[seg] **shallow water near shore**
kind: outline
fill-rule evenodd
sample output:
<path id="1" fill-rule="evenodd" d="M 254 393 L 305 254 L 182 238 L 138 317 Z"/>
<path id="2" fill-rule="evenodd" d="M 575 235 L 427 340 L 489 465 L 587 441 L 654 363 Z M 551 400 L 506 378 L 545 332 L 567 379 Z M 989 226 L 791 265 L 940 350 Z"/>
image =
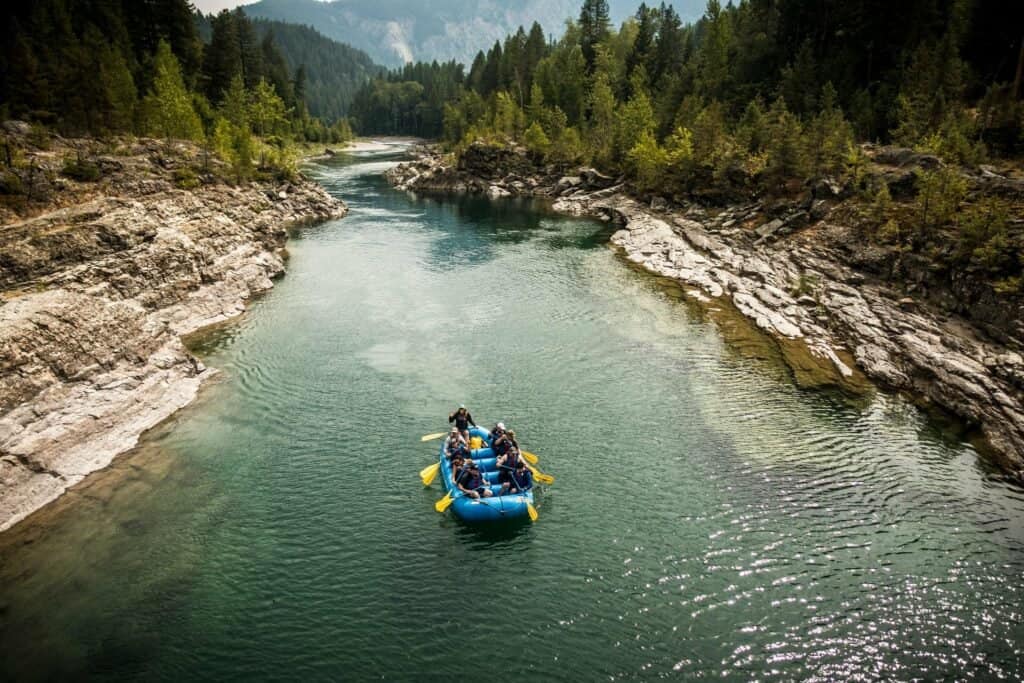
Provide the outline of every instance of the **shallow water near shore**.
<path id="1" fill-rule="evenodd" d="M 224 371 L 195 404 L 146 438 L 144 446 L 0 539 L 0 681 L 91 677 L 111 680 L 414 679 L 472 672 L 504 679 L 527 673 L 541 680 L 647 679 L 678 676 L 738 679 L 1017 679 L 1024 674 L 1024 494 L 987 470 L 974 451 L 901 398 L 879 393 L 853 405 L 837 396 L 797 388 L 775 354 L 726 342 L 720 324 L 623 262 L 606 245 L 608 225 L 550 214 L 529 202 L 417 198 L 390 189 L 380 175 L 392 159 L 364 154 L 310 167 L 317 179 L 352 205 L 349 218 L 303 229 L 289 244 L 289 273 L 238 322 L 204 334 L 195 344 L 206 364 Z M 437 453 L 418 437 L 445 428 L 444 415 L 464 401 L 480 422 L 506 421 L 558 482 L 539 494 L 540 521 L 491 529 L 470 528 L 432 510 L 439 488 L 423 489 L 416 475 Z"/>

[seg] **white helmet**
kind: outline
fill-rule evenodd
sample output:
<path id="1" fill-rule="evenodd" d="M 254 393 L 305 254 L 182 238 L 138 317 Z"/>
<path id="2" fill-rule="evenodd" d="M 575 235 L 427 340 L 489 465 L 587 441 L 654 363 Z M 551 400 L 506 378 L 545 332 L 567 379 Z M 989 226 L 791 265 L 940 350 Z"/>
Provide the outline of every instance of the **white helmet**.
<path id="1" fill-rule="evenodd" d="M 497 428 L 503 430 L 505 429 L 505 426 L 503 422 L 498 422 L 497 424 Z"/>

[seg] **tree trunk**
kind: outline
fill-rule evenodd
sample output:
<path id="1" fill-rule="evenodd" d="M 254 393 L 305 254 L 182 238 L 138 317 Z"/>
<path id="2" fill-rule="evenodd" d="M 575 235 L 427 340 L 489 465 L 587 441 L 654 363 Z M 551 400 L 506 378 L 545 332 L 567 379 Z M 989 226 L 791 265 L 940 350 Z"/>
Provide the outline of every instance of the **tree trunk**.
<path id="1" fill-rule="evenodd" d="M 1024 75 L 1024 37 L 1022 37 L 1021 45 L 1018 62 L 1014 83 L 1012 99 L 1017 101 L 1020 91 L 1021 82 Z"/>

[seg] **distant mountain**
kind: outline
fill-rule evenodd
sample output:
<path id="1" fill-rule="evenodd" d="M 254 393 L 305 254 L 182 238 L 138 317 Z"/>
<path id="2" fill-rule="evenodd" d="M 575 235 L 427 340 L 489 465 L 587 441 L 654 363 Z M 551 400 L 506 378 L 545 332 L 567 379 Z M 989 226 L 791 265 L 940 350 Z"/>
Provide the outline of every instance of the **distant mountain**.
<path id="1" fill-rule="evenodd" d="M 310 114 L 330 122 L 346 116 L 354 95 L 366 81 L 384 71 L 367 53 L 327 37 L 309 26 L 255 18 L 251 22 L 260 39 L 271 32 L 275 44 L 284 57 L 292 75 L 301 66 L 305 66 L 304 98 Z M 208 44 L 212 37 L 211 16 L 195 13 L 195 23 L 201 40 Z"/>
<path id="2" fill-rule="evenodd" d="M 326 36 L 364 50 L 379 63 L 394 67 L 408 61 L 447 61 L 453 59 L 469 64 L 479 50 L 488 48 L 497 40 L 502 40 L 521 25 L 527 28 L 537 20 L 549 35 L 560 36 L 566 19 L 578 16 L 582 0 L 407 0 L 335 0 L 331 2 L 316 0 L 261 0 L 243 8 L 251 16 L 312 26 Z M 695 20 L 704 12 L 706 0 L 674 0 L 673 4 L 685 22 Z M 641 0 L 609 0 L 613 21 L 617 24 L 635 12 Z"/>
<path id="3" fill-rule="evenodd" d="M 312 116 L 331 121 L 346 115 L 355 93 L 370 78 L 381 73 L 383 68 L 375 63 L 366 52 L 328 38 L 311 27 L 254 18 L 254 26 L 261 37 L 267 33 L 272 33 L 274 42 L 285 57 L 293 71 L 301 66 L 305 66 L 305 100 Z"/>

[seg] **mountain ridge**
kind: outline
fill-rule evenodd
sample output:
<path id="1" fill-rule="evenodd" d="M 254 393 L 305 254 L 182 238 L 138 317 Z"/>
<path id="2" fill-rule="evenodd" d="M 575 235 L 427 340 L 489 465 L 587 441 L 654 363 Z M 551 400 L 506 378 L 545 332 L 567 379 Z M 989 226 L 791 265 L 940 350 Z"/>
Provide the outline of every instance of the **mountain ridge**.
<path id="1" fill-rule="evenodd" d="M 442 0 L 429 6 L 408 0 L 342 0 L 327 2 L 317 0 L 260 0 L 242 9 L 253 17 L 311 26 L 327 37 L 365 51 L 378 63 L 393 67 L 412 61 L 459 61 L 468 65 L 479 50 L 484 50 L 521 26 L 528 28 L 536 20 L 548 34 L 557 36 L 562 33 L 565 20 L 579 15 L 580 0 L 516 0 L 512 3 L 493 0 Z M 672 3 L 685 21 L 697 20 L 703 12 L 706 0 L 677 0 Z M 612 21 L 617 24 L 635 13 L 640 0 L 610 0 Z"/>

